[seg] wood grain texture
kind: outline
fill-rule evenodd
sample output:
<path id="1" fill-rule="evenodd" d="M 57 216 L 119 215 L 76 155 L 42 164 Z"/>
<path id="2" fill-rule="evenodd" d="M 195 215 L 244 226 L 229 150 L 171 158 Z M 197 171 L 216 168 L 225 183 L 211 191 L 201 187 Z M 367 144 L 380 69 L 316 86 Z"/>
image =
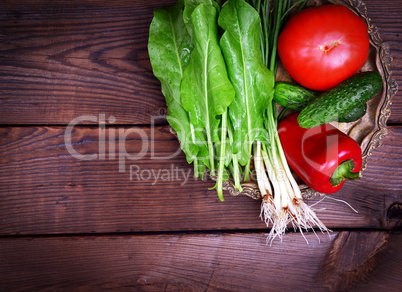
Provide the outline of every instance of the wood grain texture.
<path id="1" fill-rule="evenodd" d="M 1 1 L 0 6 L 0 124 L 66 124 L 76 117 L 83 115 L 96 115 L 102 113 L 115 116 L 118 124 L 149 124 L 152 116 L 167 114 L 164 98 L 160 92 L 160 84 L 153 76 L 147 52 L 148 29 L 154 9 L 175 3 L 177 1 L 128 1 L 108 2 L 103 0 L 87 1 L 39 1 L 22 0 L 18 1 Z M 402 83 L 402 41 L 400 32 L 402 8 L 398 1 L 390 0 L 384 1 L 366 0 L 369 15 L 377 26 L 382 37 L 391 47 L 391 54 L 394 58 L 392 69 L 396 80 Z M 402 93 L 396 93 L 389 123 L 402 123 Z"/>
<path id="2" fill-rule="evenodd" d="M 402 13 L 402 1 L 386 1 L 364 0 L 363 2 L 366 4 L 368 15 L 371 19 L 371 22 L 377 26 L 380 35 L 384 42 L 388 43 L 390 48 L 390 54 L 393 59 L 391 67 L 393 77 L 400 87 L 402 83 L 402 32 L 401 34 L 402 20 L 400 16 Z M 392 100 L 391 115 L 388 121 L 391 124 L 402 123 L 402 92 L 399 90 Z"/>
<path id="3" fill-rule="evenodd" d="M 267 228 L 259 219 L 260 202 L 246 197 L 231 197 L 225 192 L 226 202 L 219 202 L 212 181 L 203 182 L 192 178 L 192 167 L 187 164 L 176 139 L 169 131 L 165 121 L 166 105 L 157 79 L 153 76 L 147 52 L 148 29 L 154 9 L 173 4 L 175 0 L 106 1 L 102 0 L 1 0 L 0 8 L 0 291 L 244 291 L 401 291 L 400 272 L 402 268 L 401 244 L 402 168 L 402 90 L 395 95 L 391 109 L 389 133 L 383 140 L 383 146 L 373 152 L 361 181 L 347 182 L 337 194 L 309 201 L 325 224 L 335 230 L 329 234 L 318 234 L 321 244 L 313 233 L 307 233 L 308 246 L 300 233 L 288 232 L 281 242 L 275 240 L 271 247 L 266 244 Z M 372 23 L 377 26 L 382 39 L 391 46 L 393 78 L 402 85 L 402 6 L 399 0 L 364 0 Z M 71 147 L 78 155 L 97 156 L 92 160 L 82 160 L 73 157 L 66 147 L 65 125 L 84 114 L 86 119 L 73 129 Z M 162 116 L 156 128 L 149 127 L 153 116 Z M 98 128 L 99 119 L 103 119 L 108 126 Z M 356 209 L 356 213 L 344 203 L 336 200 L 344 200 Z M 119 134 L 125 141 L 120 149 L 118 142 Z M 153 139 L 147 145 L 143 137 Z"/>
<path id="4" fill-rule="evenodd" d="M 332 291 L 345 291 L 350 290 L 353 285 L 367 279 L 368 276 L 375 266 L 375 255 L 386 243 L 388 237 L 388 233 L 372 231 L 374 232 L 341 232 L 333 242 L 331 247 L 321 265 L 317 277 Z"/>
<path id="5" fill-rule="evenodd" d="M 126 291 L 296 291 L 347 291 L 359 285 L 375 285 L 382 291 L 399 291 L 400 284 L 392 285 L 384 281 L 377 282 L 375 274 L 390 271 L 387 279 L 398 276 L 402 263 L 401 254 L 397 252 L 402 242 L 402 234 L 391 234 L 388 238 L 393 244 L 387 247 L 377 240 L 388 236 L 386 232 L 335 232 L 330 237 L 319 234 L 320 244 L 314 234 L 307 234 L 310 244 L 306 244 L 300 235 L 291 233 L 281 242 L 274 242 L 272 246 L 265 245 L 266 233 L 224 233 L 122 236 L 4 238 L 0 240 L 0 286 L 6 290 L 22 290 L 95 291 L 103 290 Z M 354 278 L 353 283 L 347 284 L 344 277 L 356 276 L 356 267 L 368 257 L 374 261 L 381 262 L 391 254 L 396 256 L 392 259 L 393 269 L 381 266 L 375 270 L 371 268 L 367 270 L 364 278 Z M 333 265 L 329 275 L 322 267 L 335 251 L 341 259 L 341 265 Z M 372 252 L 381 248 L 383 252 L 376 254 Z M 325 281 L 331 277 L 331 285 Z"/>
<path id="6" fill-rule="evenodd" d="M 43 289 L 78 290 L 126 289 L 130 291 L 217 291 L 221 290 L 232 291 L 262 291 L 269 287 L 271 291 L 278 291 L 282 288 L 289 290 L 299 290 L 299 279 L 304 278 L 303 282 L 306 292 L 309 288 L 320 287 L 314 282 L 314 277 L 336 234 L 329 236 L 322 235 L 320 245 L 313 234 L 306 235 L 311 242 L 308 246 L 299 234 L 291 234 L 282 242 L 274 243 L 271 247 L 265 244 L 266 237 L 265 233 L 255 234 L 209 234 L 126 236 L 80 237 L 0 239 L 0 259 L 2 263 L 0 267 L 0 285 L 8 290 L 23 288 L 30 289 L 39 288 Z M 283 281 L 291 272 L 292 281 Z M 308 256 L 308 262 L 300 259 Z"/>
<path id="7" fill-rule="evenodd" d="M 81 155 L 98 155 L 96 160 L 80 160 L 73 157 L 65 147 L 65 127 L 22 127 L 0 128 L 0 234 L 93 233 L 188 230 L 267 229 L 259 218 L 260 202 L 246 197 L 231 197 L 225 192 L 226 202 L 220 203 L 214 190 L 207 190 L 215 184 L 210 181 L 201 181 L 192 178 L 192 166 L 188 165 L 183 154 L 179 150 L 178 142 L 165 125 L 153 129 L 148 127 L 106 128 L 105 138 L 97 127 L 75 127 L 72 136 L 72 148 Z M 402 183 L 398 177 L 401 172 L 402 160 L 402 128 L 390 126 L 390 134 L 385 138 L 382 146 L 368 159 L 368 166 L 360 181 L 346 182 L 342 190 L 335 195 L 329 196 L 319 203 L 320 198 L 309 201 L 317 211 L 318 216 L 329 228 L 393 228 L 401 223 L 397 221 L 388 221 L 387 216 L 388 207 L 396 203 L 401 203 Z M 140 160 L 119 159 L 118 141 L 115 141 L 114 159 L 109 154 L 109 134 L 113 131 L 117 140 L 118 134 L 135 130 L 122 143 L 121 153 L 127 153 L 132 159 L 146 147 L 147 151 Z M 99 156 L 99 141 L 105 141 L 105 157 Z M 155 143 L 146 145 L 138 133 L 152 139 Z M 358 210 L 357 214 L 345 204 L 334 199 L 344 200 Z M 119 163 L 124 167 L 124 172 L 119 172 Z M 157 158 L 170 156 L 170 160 Z"/>
<path id="8" fill-rule="evenodd" d="M 66 124 L 79 115 L 103 113 L 116 116 L 118 123 L 127 123 L 146 124 L 150 123 L 150 117 L 166 110 L 164 98 L 160 92 L 160 84 L 152 74 L 147 52 L 148 31 L 154 9 L 168 3 L 156 1 L 124 1 L 117 3 L 102 1 L 54 1 L 49 6 L 49 1 L 3 1 L 0 5 L 0 86 L 1 104 L 0 123 L 11 124 Z"/>
<path id="9" fill-rule="evenodd" d="M 354 291 L 358 292 L 377 291 L 391 290 L 398 291 L 402 291 L 402 283 L 399 279 L 402 268 L 402 255 L 401 251 L 402 241 L 402 236 L 401 232 L 396 232 L 387 237 L 387 242 L 371 259 L 374 263 L 374 267 L 371 273 L 366 277 L 367 281 L 362 281 L 355 286 Z"/>

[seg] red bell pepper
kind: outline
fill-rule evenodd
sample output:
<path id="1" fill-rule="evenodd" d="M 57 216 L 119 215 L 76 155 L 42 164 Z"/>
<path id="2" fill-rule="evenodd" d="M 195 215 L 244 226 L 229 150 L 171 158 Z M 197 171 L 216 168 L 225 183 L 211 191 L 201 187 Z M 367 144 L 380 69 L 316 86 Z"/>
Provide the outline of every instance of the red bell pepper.
<path id="1" fill-rule="evenodd" d="M 328 194 L 338 191 L 342 186 L 346 179 L 356 179 L 360 178 L 360 172 L 362 164 L 362 154 L 361 149 L 358 143 L 350 137 L 331 125 L 327 124 L 307 129 L 301 128 L 297 121 L 298 113 L 287 116 L 281 121 L 278 126 L 279 135 L 286 158 L 290 166 L 299 177 L 309 186 L 316 191 Z"/>

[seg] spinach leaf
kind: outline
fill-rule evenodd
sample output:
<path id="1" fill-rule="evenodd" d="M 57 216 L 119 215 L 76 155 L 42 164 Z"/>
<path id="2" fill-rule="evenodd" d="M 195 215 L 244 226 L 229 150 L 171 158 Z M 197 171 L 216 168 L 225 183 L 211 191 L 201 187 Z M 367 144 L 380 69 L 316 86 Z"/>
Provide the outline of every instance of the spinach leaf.
<path id="1" fill-rule="evenodd" d="M 194 46 L 189 63 L 184 72 L 181 88 L 181 96 L 184 109 L 190 112 L 191 116 L 190 122 L 194 126 L 197 144 L 199 148 L 207 147 L 209 156 L 202 161 L 205 165 L 209 164 L 211 175 L 215 175 L 214 148 L 213 142 L 220 142 L 219 133 L 219 119 L 216 117 L 226 112 L 235 95 L 234 89 L 228 78 L 225 62 L 218 42 L 217 21 L 217 9 L 212 5 L 202 3 L 196 7 L 191 15 L 189 24 L 193 33 L 192 39 Z"/>
<path id="2" fill-rule="evenodd" d="M 184 23 L 185 23 L 190 34 L 192 37 L 192 28 L 190 24 L 191 15 L 196 7 L 197 7 L 201 4 L 209 5 L 213 5 L 217 10 L 219 14 L 220 8 L 219 2 L 218 4 L 217 1 L 211 0 L 185 0 L 184 10 L 183 15 Z"/>
<path id="3" fill-rule="evenodd" d="M 254 141 L 260 141 L 267 144 L 268 133 L 264 127 L 265 110 L 271 105 L 274 91 L 274 76 L 262 62 L 262 58 L 260 44 L 260 17 L 254 8 L 242 0 L 229 0 L 222 8 L 218 21 L 218 23 L 225 31 L 220 40 L 220 44 L 228 69 L 229 78 L 235 89 L 236 94 L 233 102 L 229 107 L 229 114 L 234 130 L 233 144 L 232 147 L 233 153 L 238 155 L 239 163 L 246 166 L 245 173 L 245 179 L 247 179 L 252 150 L 252 145 Z"/>
<path id="4" fill-rule="evenodd" d="M 193 131 L 190 122 L 189 114 L 183 107 L 181 101 L 181 93 L 180 89 L 184 70 L 188 64 L 190 59 L 190 53 L 192 49 L 192 43 L 191 38 L 184 25 L 183 16 L 183 1 L 180 0 L 176 5 L 155 10 L 154 15 L 149 31 L 148 50 L 154 75 L 160 80 L 163 93 L 165 97 L 168 109 L 167 121 L 176 132 L 189 164 L 195 159 L 199 148 L 192 142 Z"/>

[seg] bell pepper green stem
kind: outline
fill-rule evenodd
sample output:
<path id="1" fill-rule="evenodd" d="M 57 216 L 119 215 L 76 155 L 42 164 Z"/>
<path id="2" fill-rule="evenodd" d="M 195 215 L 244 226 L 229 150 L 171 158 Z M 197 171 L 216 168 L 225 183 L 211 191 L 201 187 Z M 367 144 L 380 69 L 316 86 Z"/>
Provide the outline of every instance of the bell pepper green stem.
<path id="1" fill-rule="evenodd" d="M 352 172 L 355 167 L 355 164 L 352 159 L 348 159 L 350 160 L 343 161 L 337 168 L 332 175 L 330 179 L 331 184 L 335 187 L 336 186 L 337 186 L 343 181 L 347 179 L 353 180 L 357 180 L 361 177 L 360 172 Z"/>

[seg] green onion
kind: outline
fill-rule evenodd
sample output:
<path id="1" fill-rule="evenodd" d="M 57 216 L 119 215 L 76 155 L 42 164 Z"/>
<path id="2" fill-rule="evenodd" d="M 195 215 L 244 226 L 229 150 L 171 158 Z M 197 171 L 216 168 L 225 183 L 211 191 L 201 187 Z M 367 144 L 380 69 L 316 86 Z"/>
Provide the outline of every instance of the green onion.
<path id="1" fill-rule="evenodd" d="M 281 238 L 285 232 L 289 223 L 293 226 L 295 230 L 299 229 L 304 238 L 303 231 L 317 227 L 322 231 L 328 231 L 324 224 L 320 221 L 310 207 L 303 202 L 300 189 L 291 172 L 281 145 L 277 128 L 278 119 L 276 109 L 276 103 L 273 101 L 266 111 L 267 116 L 265 126 L 268 132 L 268 136 L 269 145 L 267 146 L 258 141 L 254 145 L 254 164 L 257 174 L 257 181 L 262 198 L 261 213 L 262 218 L 268 226 L 272 226 L 268 239 L 271 243 L 275 237 Z M 287 20 L 290 11 L 299 5 L 299 10 L 303 8 L 308 0 L 302 0 L 295 2 L 292 6 L 292 1 L 288 0 L 280 0 L 274 1 L 273 10 L 269 10 L 269 0 L 257 1 L 249 0 L 248 2 L 259 12 L 261 20 L 261 37 L 260 37 L 263 62 L 276 77 L 279 62 L 277 52 L 277 47 L 279 35 Z M 286 108 L 278 118 L 281 119 L 286 110 Z"/>

